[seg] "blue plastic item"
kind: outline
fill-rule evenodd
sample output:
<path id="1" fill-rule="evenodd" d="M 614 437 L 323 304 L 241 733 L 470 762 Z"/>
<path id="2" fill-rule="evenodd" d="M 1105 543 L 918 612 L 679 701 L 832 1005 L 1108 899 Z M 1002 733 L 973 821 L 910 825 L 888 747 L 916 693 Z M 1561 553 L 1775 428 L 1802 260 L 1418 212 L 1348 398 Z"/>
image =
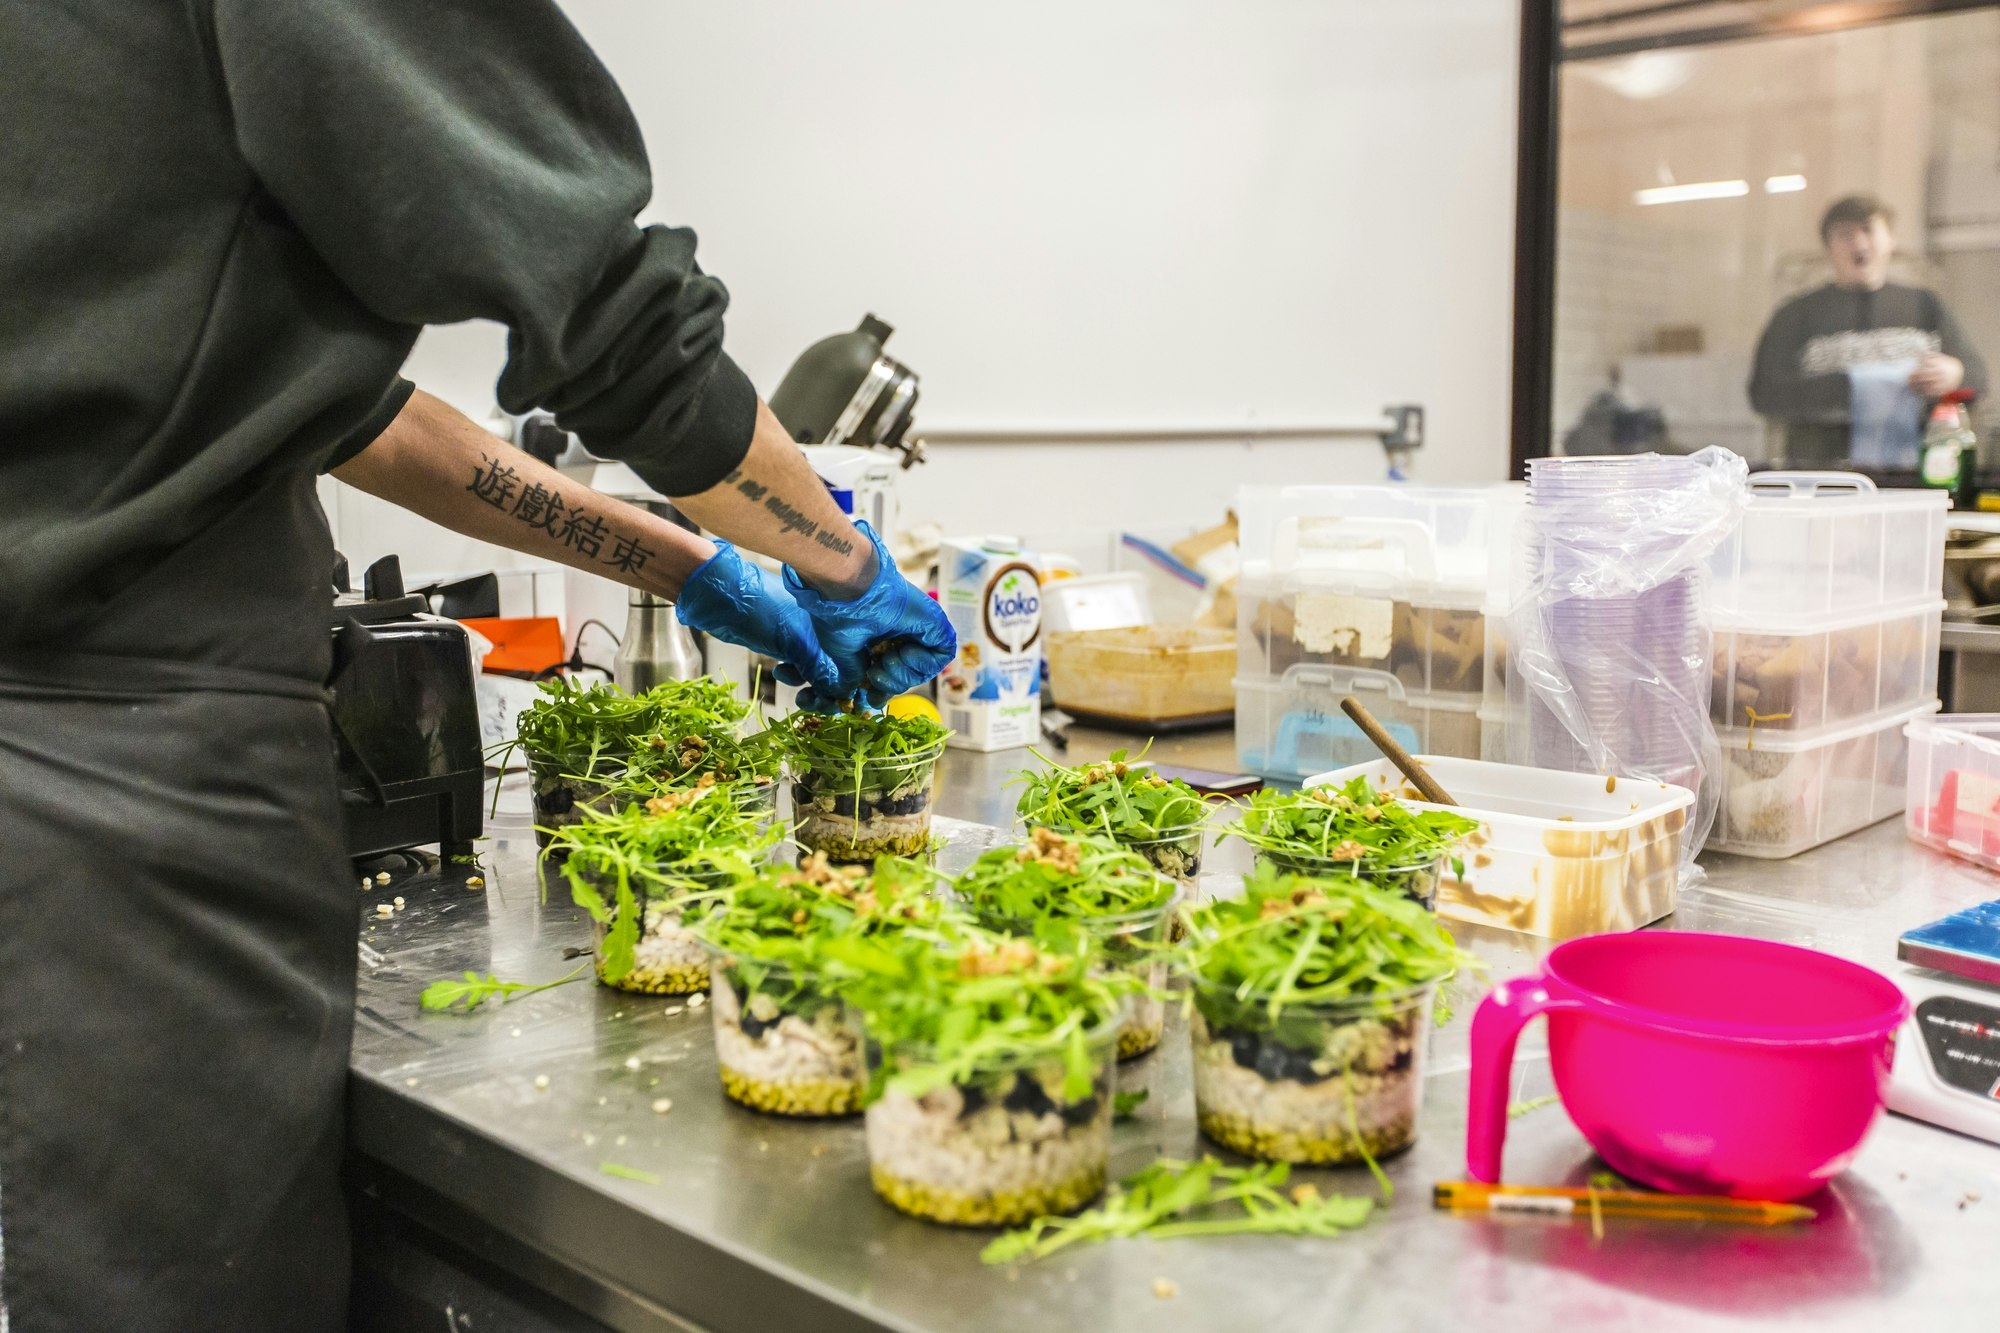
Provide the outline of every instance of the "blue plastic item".
<path id="1" fill-rule="evenodd" d="M 1249 750 L 1242 757 L 1245 766 L 1266 776 L 1303 777 L 1374 760 L 1379 754 L 1373 742 L 1343 713 L 1330 714 L 1314 710 L 1288 711 L 1281 719 L 1270 752 L 1265 756 Z M 1405 749 L 1416 753 L 1424 748 L 1417 731 L 1406 723 L 1387 722 L 1384 729 Z"/>

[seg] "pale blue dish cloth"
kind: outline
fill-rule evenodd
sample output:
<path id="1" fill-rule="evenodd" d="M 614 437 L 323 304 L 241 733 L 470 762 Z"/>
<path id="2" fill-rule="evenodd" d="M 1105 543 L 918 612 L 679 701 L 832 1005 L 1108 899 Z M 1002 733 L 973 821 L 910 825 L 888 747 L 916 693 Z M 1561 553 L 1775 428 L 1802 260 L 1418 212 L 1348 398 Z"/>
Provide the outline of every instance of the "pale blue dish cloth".
<path id="1" fill-rule="evenodd" d="M 1918 363 L 1914 359 L 1861 364 L 1848 368 L 1850 392 L 1850 459 L 1856 463 L 1882 467 L 1915 467 L 1918 461 L 1924 417 L 1924 399 L 1908 382 Z"/>

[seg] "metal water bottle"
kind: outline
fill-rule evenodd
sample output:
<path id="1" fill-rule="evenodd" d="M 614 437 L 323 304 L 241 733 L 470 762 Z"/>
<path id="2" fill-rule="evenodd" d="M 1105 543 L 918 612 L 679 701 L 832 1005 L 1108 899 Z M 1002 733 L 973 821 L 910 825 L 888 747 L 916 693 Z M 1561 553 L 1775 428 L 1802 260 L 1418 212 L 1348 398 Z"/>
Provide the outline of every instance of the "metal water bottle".
<path id="1" fill-rule="evenodd" d="M 638 694 L 669 681 L 694 679 L 703 675 L 703 662 L 689 630 L 679 622 L 673 602 L 635 589 L 630 595 L 627 624 L 612 665 L 615 683 L 630 694 Z"/>

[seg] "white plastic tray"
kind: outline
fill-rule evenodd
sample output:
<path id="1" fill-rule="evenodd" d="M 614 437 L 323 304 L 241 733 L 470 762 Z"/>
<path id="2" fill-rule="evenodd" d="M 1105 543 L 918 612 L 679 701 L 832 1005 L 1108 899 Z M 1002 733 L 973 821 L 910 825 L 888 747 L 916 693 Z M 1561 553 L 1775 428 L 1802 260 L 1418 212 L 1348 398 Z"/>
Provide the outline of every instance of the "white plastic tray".
<path id="1" fill-rule="evenodd" d="M 1423 763 L 1460 804 L 1458 811 L 1481 822 L 1462 847 L 1463 875 L 1445 877 L 1438 902 L 1439 915 L 1558 940 L 1599 932 L 1636 929 L 1674 911 L 1684 826 L 1695 798 L 1687 789 L 1660 783 L 1539 769 L 1447 756 L 1424 756 Z M 1307 786 L 1342 784 L 1360 776 L 1424 809 L 1436 808 L 1416 799 L 1390 761 L 1376 760 L 1308 778 Z"/>

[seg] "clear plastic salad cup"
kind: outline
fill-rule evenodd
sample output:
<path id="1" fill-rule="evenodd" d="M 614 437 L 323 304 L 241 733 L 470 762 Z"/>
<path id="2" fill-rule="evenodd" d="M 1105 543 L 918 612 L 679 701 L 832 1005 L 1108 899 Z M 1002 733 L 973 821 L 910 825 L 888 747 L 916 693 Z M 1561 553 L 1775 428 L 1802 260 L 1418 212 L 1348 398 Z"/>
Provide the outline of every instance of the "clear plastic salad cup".
<path id="1" fill-rule="evenodd" d="M 1160 873 L 1185 884 L 1190 884 L 1200 875 L 1204 846 L 1205 824 L 1199 822 L 1161 830 L 1152 837 L 1136 837 L 1118 834 L 1106 834 L 1125 848 L 1142 856 Z"/>
<path id="2" fill-rule="evenodd" d="M 812 974 L 738 955 L 716 954 L 710 961 L 709 976 L 717 1064 L 726 1096 L 743 1105 L 769 1114 L 813 1118 L 853 1115 L 861 1110 L 865 1084 L 860 1016 Z"/>
<path id="3" fill-rule="evenodd" d="M 590 809 L 609 810 L 609 795 L 626 764 L 623 757 L 601 756 L 589 765 L 589 774 L 579 774 L 558 758 L 533 749 L 525 749 L 530 782 L 537 847 L 547 847 L 555 830 L 583 821 Z"/>
<path id="4" fill-rule="evenodd" d="M 792 774 L 794 838 L 806 852 L 819 852 L 835 863 L 870 864 L 879 856 L 916 857 L 929 851 L 936 765 L 945 748 L 942 741 L 922 751 L 902 756 L 866 759 L 856 763 L 795 765 Z"/>
<path id="5" fill-rule="evenodd" d="M 1145 1055 L 1158 1048 L 1164 1033 L 1168 969 L 1164 954 L 1175 920 L 1176 898 L 1155 907 L 1123 914 L 1073 918 L 1074 924 L 1098 940 L 1107 966 L 1131 973 L 1146 985 L 1146 990 L 1128 997 L 1117 1032 L 1116 1055 L 1121 1062 Z M 1026 937 L 1035 935 L 1035 922 L 980 915 L 975 907 L 975 915 L 988 928 Z"/>
<path id="6" fill-rule="evenodd" d="M 1090 1071 L 1088 1092 L 1067 1096 L 1065 1063 L 1060 1054 L 1033 1061 L 996 1061 L 955 1081 L 943 1081 L 918 1095 L 886 1086 L 864 1113 L 873 1188 L 888 1202 L 906 1213 L 951 1225 L 1010 1227 L 1044 1215 L 1077 1211 L 1100 1194 L 1107 1178 L 1118 1020 L 1103 1022 L 1087 1035 Z M 929 1051 L 908 1045 L 885 1049 L 870 1041 L 866 1053 L 872 1082 L 929 1062 Z"/>
<path id="7" fill-rule="evenodd" d="M 1273 1020 L 1267 995 L 1242 996 L 1198 977 L 1194 979 L 1190 1032 L 1197 1120 L 1202 1133 L 1220 1145 L 1258 1160 L 1319 1164 L 1340 1164 L 1387 1157 L 1413 1144 L 1423 1100 L 1424 1074 L 1436 983 L 1345 1000 L 1286 1004 Z"/>
<path id="8" fill-rule="evenodd" d="M 632 967 L 619 975 L 607 969 L 607 941 L 618 914 L 614 888 L 606 883 L 597 886 L 604 901 L 611 906 L 611 921 L 594 921 L 595 973 L 601 983 L 616 989 L 654 995 L 687 995 L 705 991 L 710 985 L 709 949 L 682 922 L 689 896 L 724 887 L 733 877 L 727 872 L 705 867 L 686 876 L 684 882 L 664 883 L 635 878 L 630 885 L 640 914 L 639 933 L 634 945 Z"/>
<path id="9" fill-rule="evenodd" d="M 1404 895 L 1434 911 L 1444 872 L 1450 858 L 1449 852 L 1401 863 L 1362 859 L 1345 861 L 1285 851 L 1263 850 L 1256 857 L 1282 873 L 1320 878 L 1352 877 Z"/>
<path id="10" fill-rule="evenodd" d="M 1166 990 L 1168 971 L 1163 952 L 1168 942 L 1177 902 L 1172 900 L 1146 911 L 1090 919 L 1082 923 L 1101 941 L 1107 963 L 1134 974 L 1148 989 L 1128 997 L 1117 1035 L 1116 1051 L 1119 1061 L 1134 1059 L 1157 1049 L 1163 1037 L 1166 1014 Z"/>

